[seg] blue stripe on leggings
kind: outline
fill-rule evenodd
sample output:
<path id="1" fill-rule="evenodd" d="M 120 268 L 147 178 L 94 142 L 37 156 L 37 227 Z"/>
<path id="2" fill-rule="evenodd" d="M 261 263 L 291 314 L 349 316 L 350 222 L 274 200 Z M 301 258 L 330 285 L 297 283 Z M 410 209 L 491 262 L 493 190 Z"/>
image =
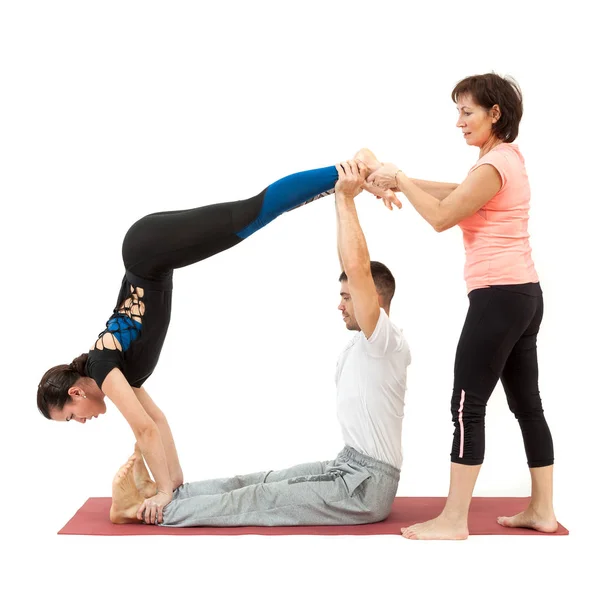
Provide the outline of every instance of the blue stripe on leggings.
<path id="1" fill-rule="evenodd" d="M 290 175 L 279 180 L 269 186 L 266 191 L 260 213 L 255 220 L 235 234 L 239 237 L 245 239 L 283 213 L 298 207 L 312 199 L 316 196 L 333 188 L 338 178 L 337 170 L 334 166 L 306 171 Z"/>

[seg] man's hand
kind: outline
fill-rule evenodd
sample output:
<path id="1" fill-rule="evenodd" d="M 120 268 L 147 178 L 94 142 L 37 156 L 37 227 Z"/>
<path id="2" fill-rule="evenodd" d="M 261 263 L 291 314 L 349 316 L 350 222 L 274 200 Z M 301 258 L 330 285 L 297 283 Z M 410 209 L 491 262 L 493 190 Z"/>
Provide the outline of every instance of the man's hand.
<path id="1" fill-rule="evenodd" d="M 362 162 L 358 162 L 353 160 L 350 160 L 336 165 L 339 177 L 335 187 L 335 192 L 349 198 L 353 198 L 359 194 L 368 174 L 368 169 Z"/>

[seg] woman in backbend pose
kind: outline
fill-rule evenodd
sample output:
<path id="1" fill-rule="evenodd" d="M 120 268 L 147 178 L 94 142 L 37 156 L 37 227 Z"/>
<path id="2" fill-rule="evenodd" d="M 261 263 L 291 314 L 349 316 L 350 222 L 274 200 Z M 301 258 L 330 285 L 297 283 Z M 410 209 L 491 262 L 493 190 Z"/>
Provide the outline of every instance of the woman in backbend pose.
<path id="1" fill-rule="evenodd" d="M 237 244 L 284 212 L 292 210 L 317 198 L 332 193 L 338 177 L 335 166 L 294 174 L 277 181 L 255 196 L 246 200 L 211 205 L 193 209 L 151 214 L 136 222 L 128 231 L 123 242 L 125 273 L 113 313 L 90 351 L 81 355 L 70 363 L 53 367 L 44 374 L 38 387 L 37 402 L 39 410 L 46 418 L 58 421 L 76 421 L 81 423 L 106 412 L 105 395 L 113 402 L 129 423 L 156 482 L 157 493 L 144 501 L 144 510 L 149 511 L 152 520 L 172 498 L 172 491 L 183 483 L 183 476 L 172 435 L 166 418 L 142 386 L 155 369 L 166 335 L 170 318 L 173 270 L 195 263 Z"/>
<path id="2" fill-rule="evenodd" d="M 531 499 L 527 510 L 512 517 L 499 517 L 497 522 L 506 527 L 527 527 L 546 532 L 556 531 L 557 523 L 553 508 L 553 442 L 543 411 L 538 386 L 536 339 L 543 313 L 542 292 L 532 258 L 528 232 L 530 189 L 522 155 L 515 144 L 522 112 L 522 95 L 516 83 L 492 73 L 465 78 L 451 92 L 459 113 L 458 124 L 468 145 L 480 148 L 479 158 L 461 185 L 411 180 L 393 164 L 385 164 L 366 180 L 384 189 L 401 191 L 425 220 L 440 232 L 457 225 L 462 229 L 466 254 L 465 276 L 470 306 L 456 352 L 451 408 L 455 427 L 451 458 L 450 490 L 445 507 L 436 519 L 404 529 L 403 536 L 415 539 L 463 539 L 468 536 L 467 517 L 474 486 L 484 457 L 484 420 L 487 401 L 500 378 L 511 409 L 518 421 L 522 432 L 532 483 Z M 377 166 L 371 158 L 370 169 Z"/>

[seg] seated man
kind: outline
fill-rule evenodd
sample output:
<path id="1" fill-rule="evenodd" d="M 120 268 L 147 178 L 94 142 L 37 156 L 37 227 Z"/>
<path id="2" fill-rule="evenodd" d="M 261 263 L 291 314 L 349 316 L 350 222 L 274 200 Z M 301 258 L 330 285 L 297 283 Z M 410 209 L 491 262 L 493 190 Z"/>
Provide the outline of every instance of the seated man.
<path id="1" fill-rule="evenodd" d="M 402 461 L 401 439 L 407 367 L 411 360 L 409 348 L 401 331 L 389 319 L 390 304 L 395 290 L 395 281 L 389 269 L 379 262 L 371 262 L 353 199 L 361 190 L 375 158 L 368 153 L 358 154 L 357 159 L 337 166 L 339 177 L 335 190 L 339 258 L 342 268 L 340 310 L 347 329 L 358 332 L 344 350 L 337 364 L 337 412 L 346 446 L 334 460 L 303 464 L 281 471 L 268 471 L 230 478 L 183 484 L 173 492 L 173 500 L 152 518 L 142 504 L 155 490 L 138 448 L 113 480 L 113 501 L 109 517 L 115 523 L 150 523 L 173 527 L 208 526 L 267 526 L 364 524 L 384 520 L 389 514 L 397 489 Z"/>

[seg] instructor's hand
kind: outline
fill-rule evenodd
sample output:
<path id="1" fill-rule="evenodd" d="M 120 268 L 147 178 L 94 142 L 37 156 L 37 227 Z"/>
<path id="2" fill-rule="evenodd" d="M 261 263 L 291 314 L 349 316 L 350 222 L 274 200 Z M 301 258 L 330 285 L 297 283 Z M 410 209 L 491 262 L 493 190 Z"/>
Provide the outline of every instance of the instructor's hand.
<path id="1" fill-rule="evenodd" d="M 145 500 L 138 510 L 137 514 L 137 518 L 144 521 L 148 524 L 162 523 L 163 519 L 163 508 L 172 501 L 172 493 L 162 491 L 158 491 L 157 494 Z"/>
<path id="2" fill-rule="evenodd" d="M 366 191 L 374 195 L 379 199 L 382 199 L 384 204 L 389 210 L 393 210 L 393 205 L 400 209 L 402 208 L 402 204 L 396 195 L 391 189 L 385 190 L 374 185 L 365 182 L 362 187 Z"/>
<path id="3" fill-rule="evenodd" d="M 338 180 L 335 186 L 335 192 L 353 198 L 362 191 L 362 187 L 365 182 L 368 173 L 368 169 L 362 162 L 358 162 L 350 159 L 349 161 L 335 165 L 338 173 Z"/>
<path id="4" fill-rule="evenodd" d="M 385 190 L 389 189 L 399 191 L 402 191 L 397 188 L 396 174 L 399 170 L 397 166 L 391 163 L 384 163 L 379 169 L 375 171 L 368 177 L 367 182 Z"/>

